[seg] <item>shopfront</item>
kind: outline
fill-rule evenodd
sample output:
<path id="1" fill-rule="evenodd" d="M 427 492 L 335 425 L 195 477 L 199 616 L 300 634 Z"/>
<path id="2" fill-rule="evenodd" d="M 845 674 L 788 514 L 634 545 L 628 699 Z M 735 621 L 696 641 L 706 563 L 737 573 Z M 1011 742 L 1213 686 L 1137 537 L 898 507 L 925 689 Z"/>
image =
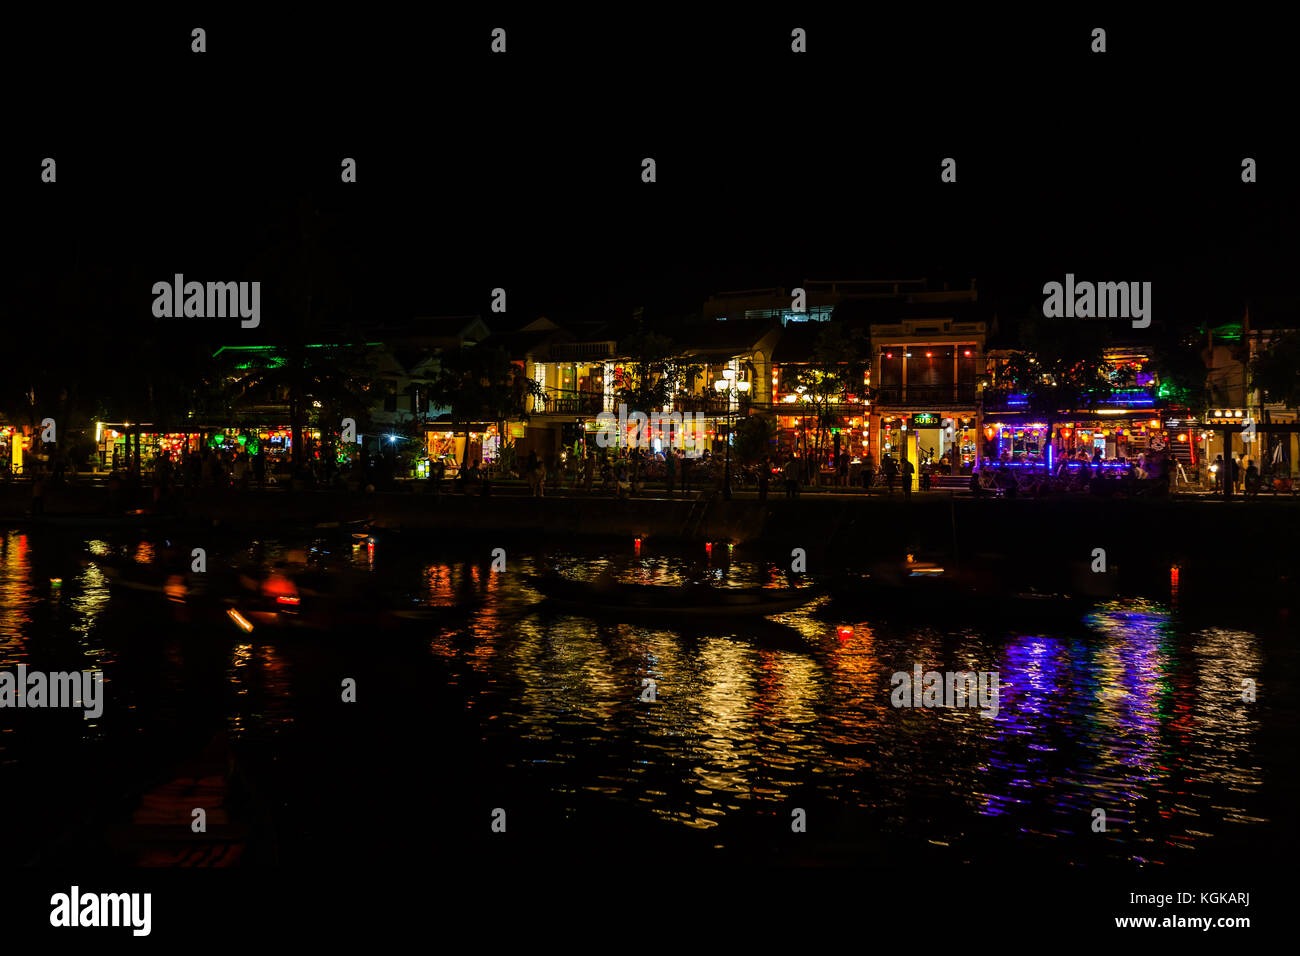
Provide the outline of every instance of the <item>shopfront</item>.
<path id="1" fill-rule="evenodd" d="M 472 461 L 478 463 L 479 467 L 493 465 L 501 458 L 502 442 L 496 423 L 471 423 L 465 424 L 433 423 L 426 425 L 424 452 L 427 462 L 442 461 L 446 468 L 446 475 L 451 478 L 458 474 L 461 467 Z M 416 463 L 416 475 L 427 475 L 428 464 Z"/>

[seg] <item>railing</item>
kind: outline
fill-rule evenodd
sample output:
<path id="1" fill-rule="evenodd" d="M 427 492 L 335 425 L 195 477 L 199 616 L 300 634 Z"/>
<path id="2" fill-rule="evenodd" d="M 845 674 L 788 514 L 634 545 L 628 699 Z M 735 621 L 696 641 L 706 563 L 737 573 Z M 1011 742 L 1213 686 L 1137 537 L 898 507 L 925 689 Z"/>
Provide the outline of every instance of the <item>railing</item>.
<path id="1" fill-rule="evenodd" d="M 893 385 L 879 386 L 874 391 L 876 403 L 884 405 L 921 405 L 972 404 L 976 401 L 977 391 L 975 384 L 967 385 Z"/>
<path id="2" fill-rule="evenodd" d="M 613 411 L 611 404 L 603 394 L 569 391 L 548 391 L 545 401 L 544 414 L 580 415 L 582 414 L 597 415 L 605 411 Z"/>
<path id="3" fill-rule="evenodd" d="M 724 397 L 719 397 L 715 395 L 702 395 L 698 396 L 678 396 L 673 399 L 672 405 L 673 411 L 686 413 L 687 412 L 721 416 L 728 415 L 729 408 L 733 414 L 739 413 L 742 407 L 739 402 L 732 404 Z"/>
<path id="4" fill-rule="evenodd" d="M 1073 403 L 1075 410 L 1082 411 L 1094 408 L 1105 409 L 1126 406 L 1141 409 L 1156 408 L 1163 404 L 1157 397 L 1155 388 L 1122 388 L 1108 394 L 1102 393 L 1086 397 Z M 1007 388 L 985 388 L 981 394 L 981 401 L 985 412 L 1012 412 L 1033 410 L 1037 407 L 1025 392 Z"/>

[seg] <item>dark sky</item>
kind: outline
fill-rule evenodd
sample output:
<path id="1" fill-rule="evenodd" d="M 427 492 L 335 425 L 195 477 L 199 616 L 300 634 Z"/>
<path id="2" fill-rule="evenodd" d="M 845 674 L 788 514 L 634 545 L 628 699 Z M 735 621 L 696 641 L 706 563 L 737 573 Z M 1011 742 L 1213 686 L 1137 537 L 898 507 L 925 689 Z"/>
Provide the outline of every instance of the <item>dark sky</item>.
<path id="1" fill-rule="evenodd" d="M 642 10 L 634 22 L 596 15 L 571 20 L 318 18 L 294 24 L 189 18 L 132 27 L 107 21 L 35 27 L 16 44 L 5 77 L 27 91 L 7 124 L 5 256 L 12 276 L 0 294 L 0 313 L 12 321 L 74 287 L 131 335 L 132 322 L 148 320 L 152 283 L 179 271 L 194 279 L 280 281 L 306 209 L 320 212 L 322 257 L 363 321 L 410 314 L 485 312 L 491 287 L 508 288 L 511 325 L 539 315 L 624 319 L 637 304 L 656 316 L 694 311 L 711 290 L 796 285 L 805 278 L 977 278 L 984 293 L 1004 314 L 1023 312 L 1051 279 L 1152 280 L 1163 319 L 1233 318 L 1245 299 L 1292 292 L 1300 170 L 1288 143 L 1291 114 L 1270 71 L 1282 62 L 1276 25 L 1147 24 L 1099 12 L 1046 19 L 925 16 L 857 22 L 795 8 L 737 22 Z M 508 28 L 508 54 L 488 54 L 488 30 L 499 21 Z M 790 25 L 809 29 L 809 55 L 788 53 Z M 1107 54 L 1088 52 L 1093 22 L 1109 23 Z M 207 23 L 209 53 L 190 54 L 190 27 Z M 337 181 L 342 156 L 358 159 L 359 183 Z M 59 183 L 38 182 L 42 156 L 57 157 Z M 1241 158 L 1258 159 L 1260 183 L 1240 183 Z M 942 157 L 958 159 L 958 183 L 939 182 Z M 658 183 L 640 182 L 640 159 L 657 159 Z"/>

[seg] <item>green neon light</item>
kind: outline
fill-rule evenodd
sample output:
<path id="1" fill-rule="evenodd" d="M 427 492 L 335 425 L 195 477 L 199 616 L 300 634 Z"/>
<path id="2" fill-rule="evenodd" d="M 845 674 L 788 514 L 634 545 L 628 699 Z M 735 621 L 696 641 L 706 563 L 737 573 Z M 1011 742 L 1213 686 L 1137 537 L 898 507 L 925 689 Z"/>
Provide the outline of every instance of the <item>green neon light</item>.
<path id="1" fill-rule="evenodd" d="M 223 352 L 229 351 L 269 352 L 281 350 L 282 346 L 264 345 L 248 345 L 246 346 L 223 346 L 213 353 L 214 358 L 220 356 Z M 346 345 L 321 343 L 323 344 L 307 344 L 305 348 L 342 348 L 353 347 Z M 361 344 L 367 347 L 379 347 L 384 344 L 380 342 L 366 342 Z"/>

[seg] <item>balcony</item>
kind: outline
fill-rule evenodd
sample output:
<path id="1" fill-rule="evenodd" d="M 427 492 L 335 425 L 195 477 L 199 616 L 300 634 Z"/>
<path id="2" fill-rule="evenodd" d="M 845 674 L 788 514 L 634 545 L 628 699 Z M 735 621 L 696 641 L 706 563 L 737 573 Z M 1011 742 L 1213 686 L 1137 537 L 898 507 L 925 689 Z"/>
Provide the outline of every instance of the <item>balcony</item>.
<path id="1" fill-rule="evenodd" d="M 695 413 L 713 416 L 727 416 L 729 407 L 734 415 L 742 409 L 740 403 L 730 404 L 726 398 L 715 395 L 681 395 L 674 398 L 672 404 L 672 411 L 686 413 Z"/>
<path id="2" fill-rule="evenodd" d="M 875 389 L 876 403 L 880 405 L 933 406 L 972 405 L 977 401 L 977 387 L 973 383 L 958 385 L 890 385 L 880 386 Z"/>
<path id="3" fill-rule="evenodd" d="M 1075 402 L 1062 401 L 1063 406 L 1075 406 L 1058 408 L 1057 412 L 1092 412 L 1111 409 L 1154 409 L 1162 407 L 1165 403 L 1159 399 L 1156 387 L 1126 387 L 1089 395 Z M 1006 413 L 1042 411 L 1025 392 L 1009 388 L 987 388 L 980 394 L 984 412 Z"/>
<path id="4" fill-rule="evenodd" d="M 573 391 L 548 390 L 544 410 L 541 414 L 574 416 L 583 415 L 598 415 L 605 411 L 613 411 L 612 405 L 603 394 Z"/>

